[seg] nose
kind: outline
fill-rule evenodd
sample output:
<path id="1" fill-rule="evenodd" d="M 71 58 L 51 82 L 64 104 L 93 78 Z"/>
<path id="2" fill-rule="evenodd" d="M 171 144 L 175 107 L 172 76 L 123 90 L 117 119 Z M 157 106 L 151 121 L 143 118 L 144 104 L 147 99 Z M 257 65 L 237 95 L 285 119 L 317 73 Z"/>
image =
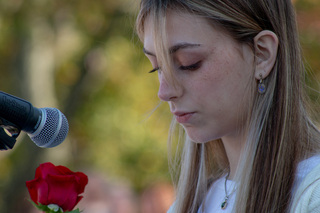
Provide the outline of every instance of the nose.
<path id="1" fill-rule="evenodd" d="M 159 76 L 159 81 L 160 83 L 158 92 L 158 96 L 162 101 L 166 101 L 166 102 L 175 100 L 175 99 L 179 98 L 182 94 L 182 87 L 178 82 L 177 80 L 169 79 L 168 81 L 168 76 L 163 76 L 165 75 L 161 74 Z"/>

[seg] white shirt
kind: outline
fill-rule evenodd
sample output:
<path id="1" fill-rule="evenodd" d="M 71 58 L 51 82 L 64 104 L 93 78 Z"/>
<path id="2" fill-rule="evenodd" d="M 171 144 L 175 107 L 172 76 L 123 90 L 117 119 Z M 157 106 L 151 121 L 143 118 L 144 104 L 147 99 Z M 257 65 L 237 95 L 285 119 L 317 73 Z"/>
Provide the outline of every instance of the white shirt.
<path id="1" fill-rule="evenodd" d="M 228 202 L 227 200 L 228 206 L 224 209 L 221 208 L 221 204 L 224 202 L 226 194 L 225 191 L 225 178 L 227 177 L 222 177 L 212 184 L 205 199 L 205 209 L 203 212 L 203 205 L 200 206 L 198 213 L 232 213 L 233 207 L 235 203 L 236 193 L 231 191 L 234 191 L 236 186 L 235 181 L 227 180 L 226 184 L 229 197 Z M 297 170 L 296 177 L 293 188 L 293 195 L 300 184 L 304 177 L 315 167 L 320 164 L 320 156 L 314 156 L 310 158 L 303 161 L 299 163 Z"/>
<path id="2" fill-rule="evenodd" d="M 227 188 L 227 193 L 229 197 L 227 201 L 227 207 L 224 209 L 221 208 L 222 203 L 224 202 L 226 197 L 225 186 L 226 176 L 224 176 L 213 183 L 208 192 L 205 201 L 205 211 L 202 211 L 203 205 L 203 203 L 200 208 L 199 207 L 198 213 L 232 213 L 232 210 L 235 202 L 236 194 L 235 192 L 236 188 L 236 184 L 235 182 L 231 180 L 227 180 L 226 184 Z"/>

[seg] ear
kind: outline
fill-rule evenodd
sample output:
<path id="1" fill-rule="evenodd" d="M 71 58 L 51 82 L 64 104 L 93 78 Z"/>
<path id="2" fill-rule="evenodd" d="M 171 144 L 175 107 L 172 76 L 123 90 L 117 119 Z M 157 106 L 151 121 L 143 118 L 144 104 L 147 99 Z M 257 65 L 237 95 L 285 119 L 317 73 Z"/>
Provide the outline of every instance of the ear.
<path id="1" fill-rule="evenodd" d="M 262 77 L 263 79 L 267 77 L 270 73 L 275 63 L 277 55 L 279 41 L 277 35 L 271 31 L 267 30 L 263 30 L 258 34 L 254 37 L 255 59 L 255 63 L 256 67 L 255 72 L 255 77 L 258 81 Z"/>

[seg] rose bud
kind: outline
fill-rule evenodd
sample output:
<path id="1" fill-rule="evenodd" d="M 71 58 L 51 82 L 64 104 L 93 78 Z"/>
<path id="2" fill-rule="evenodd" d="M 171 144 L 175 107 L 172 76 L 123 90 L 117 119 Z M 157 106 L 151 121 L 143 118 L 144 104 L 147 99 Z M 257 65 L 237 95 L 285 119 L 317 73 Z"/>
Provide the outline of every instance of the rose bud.
<path id="1" fill-rule="evenodd" d="M 53 204 L 57 205 L 65 211 L 72 211 L 79 201 L 84 197 L 79 195 L 84 192 L 85 187 L 88 182 L 88 177 L 84 173 L 80 172 L 73 172 L 66 167 L 62 166 L 56 166 L 49 162 L 41 164 L 36 170 L 35 179 L 26 182 L 27 187 L 32 201 L 39 205 L 39 204 L 46 205 Z"/>

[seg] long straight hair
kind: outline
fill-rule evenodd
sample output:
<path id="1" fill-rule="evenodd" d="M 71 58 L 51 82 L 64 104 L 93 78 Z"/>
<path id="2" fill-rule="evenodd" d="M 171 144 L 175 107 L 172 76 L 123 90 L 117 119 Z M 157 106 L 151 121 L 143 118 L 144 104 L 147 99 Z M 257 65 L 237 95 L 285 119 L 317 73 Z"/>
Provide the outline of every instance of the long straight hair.
<path id="1" fill-rule="evenodd" d="M 304 69 L 297 30 L 295 12 L 290 0 L 151 0 L 141 0 L 141 8 L 136 23 L 136 30 L 142 42 L 144 35 L 144 24 L 147 18 L 153 21 L 155 46 L 158 61 L 170 71 L 172 63 L 166 47 L 166 17 L 168 10 L 175 12 L 185 12 L 204 18 L 214 25 L 218 25 L 228 32 L 237 42 L 248 44 L 254 52 L 254 37 L 263 30 L 271 30 L 278 36 L 279 44 L 276 62 L 271 72 L 264 82 L 267 87 L 266 93 L 262 95 L 258 94 L 257 89 L 252 87 L 248 93 L 251 98 L 249 105 L 249 115 L 246 119 L 247 123 L 247 129 L 246 144 L 242 153 L 235 178 L 237 185 L 237 195 L 234 211 L 239 213 L 274 212 L 289 212 L 293 186 L 297 164 L 302 160 L 319 152 L 320 136 L 319 132 L 309 117 L 306 108 L 306 96 L 304 92 Z M 183 129 L 173 121 L 169 137 L 169 159 L 176 187 L 176 201 L 173 210 L 178 213 L 192 213 L 196 212 L 204 200 L 208 189 L 212 183 L 226 173 L 229 168 L 228 160 L 221 140 L 212 141 L 204 144 L 197 144 L 190 141 Z M 171 155 L 172 144 L 176 144 L 175 152 Z M 178 140 L 178 144 L 171 142 Z"/>

